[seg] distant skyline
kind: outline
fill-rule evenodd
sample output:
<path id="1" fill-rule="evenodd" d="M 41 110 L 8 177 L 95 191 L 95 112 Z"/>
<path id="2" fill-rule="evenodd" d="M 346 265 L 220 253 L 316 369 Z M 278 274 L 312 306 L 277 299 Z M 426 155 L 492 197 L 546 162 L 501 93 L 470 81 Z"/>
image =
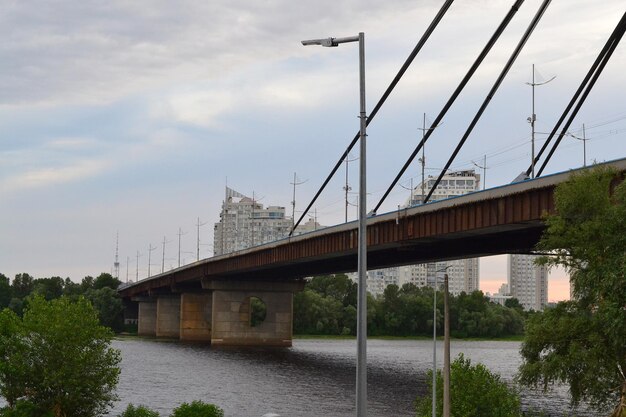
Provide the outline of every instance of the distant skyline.
<path id="1" fill-rule="evenodd" d="M 297 187 L 296 212 L 306 206 L 358 129 L 358 73 L 356 45 L 347 44 L 337 48 L 304 48 L 300 40 L 365 32 L 368 114 L 443 3 L 435 0 L 319 2 L 304 8 L 297 3 L 280 0 L 253 4 L 244 1 L 118 2 L 45 3 L 8 2 L 0 16 L 0 185 L 0 271 L 9 277 L 24 271 L 36 277 L 60 276 L 79 281 L 85 276 L 111 271 L 119 231 L 120 277 L 134 277 L 138 250 L 140 277 L 146 277 L 149 244 L 158 248 L 152 253 L 152 271 L 160 271 L 161 243 L 166 236 L 166 267 L 177 265 L 178 231 L 181 227 L 182 258 L 187 262 L 196 258 L 196 220 L 209 223 L 201 228 L 201 257 L 212 255 L 213 224 L 217 222 L 225 184 L 247 195 L 257 194 L 263 203 L 291 207 L 293 173 L 309 181 Z M 506 184 L 529 166 L 531 93 L 529 85 L 533 63 L 544 80 L 556 75 L 554 82 L 536 88 L 537 139 L 541 145 L 625 10 L 623 0 L 572 0 L 551 5 L 452 167 L 457 170 L 475 168 L 487 156 L 487 187 Z M 368 209 L 374 206 L 420 139 L 423 113 L 432 121 L 514 1 L 470 0 L 455 2 L 368 130 Z M 582 124 L 586 126 L 588 163 L 625 157 L 626 119 L 626 47 L 622 41 L 571 128 L 571 133 L 582 137 Z M 426 146 L 426 174 L 437 175 L 542 1 L 526 1 Z M 331 225 L 344 221 L 343 166 L 315 206 L 320 224 Z M 583 143 L 568 136 L 549 165 L 545 174 L 582 166 Z M 494 293 L 506 279 L 506 257 L 494 257 L 481 260 L 481 289 Z M 567 278 L 559 272 L 550 279 L 549 300 L 568 298 Z M 405 201 L 409 191 L 397 186 L 379 212 L 390 211 Z M 422 178 L 416 160 L 400 182 L 405 186 Z M 350 164 L 350 186 L 357 192 L 357 163 Z"/>

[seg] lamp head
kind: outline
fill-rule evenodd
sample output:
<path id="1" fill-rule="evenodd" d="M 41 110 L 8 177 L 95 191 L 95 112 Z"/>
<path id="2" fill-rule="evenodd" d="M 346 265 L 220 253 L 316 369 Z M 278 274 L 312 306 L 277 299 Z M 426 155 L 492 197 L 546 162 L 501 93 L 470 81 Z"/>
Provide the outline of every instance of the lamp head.
<path id="1" fill-rule="evenodd" d="M 335 47 L 339 45 L 333 40 L 335 39 L 331 37 L 329 38 L 319 39 L 305 40 L 301 41 L 302 45 L 306 46 L 313 45 L 320 45 L 326 47 Z"/>

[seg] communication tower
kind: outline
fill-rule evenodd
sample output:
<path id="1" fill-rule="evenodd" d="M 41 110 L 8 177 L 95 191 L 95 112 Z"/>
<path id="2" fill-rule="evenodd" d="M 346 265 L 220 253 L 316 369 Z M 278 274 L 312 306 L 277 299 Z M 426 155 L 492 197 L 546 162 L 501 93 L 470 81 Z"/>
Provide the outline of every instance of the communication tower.
<path id="1" fill-rule="evenodd" d="M 119 260 L 119 231 L 116 235 L 116 248 L 115 252 L 114 271 L 114 277 L 119 280 L 119 269 L 120 265 Z"/>

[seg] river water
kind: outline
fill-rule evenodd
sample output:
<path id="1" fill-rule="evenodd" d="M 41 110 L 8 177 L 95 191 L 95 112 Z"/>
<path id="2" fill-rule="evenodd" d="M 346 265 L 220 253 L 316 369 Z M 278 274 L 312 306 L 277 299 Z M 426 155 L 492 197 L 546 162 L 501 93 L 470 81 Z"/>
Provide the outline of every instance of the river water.
<path id="1" fill-rule="evenodd" d="M 116 416 L 124 410 L 129 403 L 145 405 L 159 412 L 165 417 L 180 403 L 200 400 L 216 404 L 224 409 L 226 417 L 257 417 L 273 415 L 287 417 L 354 416 L 356 340 L 296 339 L 291 349 L 235 348 L 216 348 L 147 339 L 129 339 L 114 340 L 113 345 L 122 352 L 121 374 L 118 389 L 119 399 L 109 416 Z M 427 371 L 432 365 L 432 342 L 409 340 L 368 340 L 368 417 L 410 417 L 415 416 L 413 402 L 416 396 L 426 392 L 425 380 Z M 453 341 L 451 349 L 453 358 L 462 352 L 474 362 L 481 362 L 507 381 L 511 381 L 521 360 L 519 354 L 520 342 L 479 342 Z M 543 411 L 547 416 L 592 417 L 604 415 L 587 410 L 570 410 L 565 388 L 546 395 L 528 391 L 521 392 L 523 408 Z M 438 355 L 441 359 L 442 345 L 440 341 Z"/>

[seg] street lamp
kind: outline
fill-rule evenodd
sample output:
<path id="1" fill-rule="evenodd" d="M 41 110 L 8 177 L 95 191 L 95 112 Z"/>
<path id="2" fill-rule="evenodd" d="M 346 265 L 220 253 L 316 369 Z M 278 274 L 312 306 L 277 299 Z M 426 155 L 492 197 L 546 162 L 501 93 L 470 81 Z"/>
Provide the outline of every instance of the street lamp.
<path id="1" fill-rule="evenodd" d="M 535 124 L 536 120 L 535 107 L 535 86 L 539 86 L 544 85 L 550 82 L 556 78 L 556 76 L 554 76 L 548 80 L 543 82 L 535 82 L 535 66 L 533 63 L 532 68 L 532 82 L 526 84 L 532 87 L 532 112 L 531 116 L 526 119 L 531 125 L 531 178 L 535 178 Z"/>
<path id="2" fill-rule="evenodd" d="M 366 280 L 367 263 L 366 258 L 367 254 L 366 241 L 366 128 L 365 95 L 365 68 L 364 57 L 365 53 L 364 40 L 364 33 L 360 32 L 357 36 L 308 40 L 302 41 L 302 45 L 319 45 L 327 47 L 335 47 L 342 43 L 359 42 L 360 105 L 360 162 L 359 185 L 358 263 L 358 289 L 357 312 L 357 362 L 356 385 L 356 405 L 357 417 L 367 417 L 367 378 L 366 355 L 367 331 Z"/>
<path id="3" fill-rule="evenodd" d="M 433 302 L 433 364 L 432 387 L 432 417 L 436 417 L 436 378 L 437 364 L 436 359 L 437 341 L 436 337 L 437 337 L 436 327 L 437 323 L 437 313 L 436 298 L 439 281 L 437 274 L 438 273 L 442 272 L 446 273 L 448 268 L 449 268 L 453 265 L 449 265 L 445 267 L 436 271 L 435 272 L 435 276 L 433 279 L 433 287 L 434 291 Z M 447 278 L 447 273 L 444 278 L 444 282 Z M 431 281 L 427 280 L 429 282 Z"/>

